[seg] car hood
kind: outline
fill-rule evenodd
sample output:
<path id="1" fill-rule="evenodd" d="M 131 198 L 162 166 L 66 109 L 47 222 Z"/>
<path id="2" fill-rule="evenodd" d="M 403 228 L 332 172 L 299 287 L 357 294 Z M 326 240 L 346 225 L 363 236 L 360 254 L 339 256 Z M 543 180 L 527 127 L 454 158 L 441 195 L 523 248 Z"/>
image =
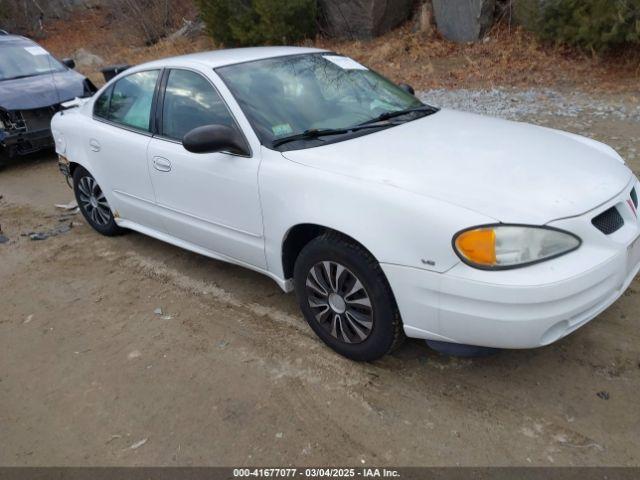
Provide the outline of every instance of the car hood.
<path id="1" fill-rule="evenodd" d="M 282 152 L 285 158 L 304 165 L 395 187 L 418 194 L 446 201 L 477 212 L 501 222 L 544 224 L 556 219 L 582 214 L 602 204 L 620 192 L 630 181 L 632 174 L 614 150 L 604 144 L 573 134 L 532 125 L 448 110 L 443 111 L 414 121 L 356 138 L 315 148 Z"/>
<path id="2" fill-rule="evenodd" d="M 72 70 L 67 71 L 40 75 L 12 80 L 0 81 L 0 107 L 6 110 L 24 110 L 45 107 L 75 98 L 84 94 L 84 76 Z"/>

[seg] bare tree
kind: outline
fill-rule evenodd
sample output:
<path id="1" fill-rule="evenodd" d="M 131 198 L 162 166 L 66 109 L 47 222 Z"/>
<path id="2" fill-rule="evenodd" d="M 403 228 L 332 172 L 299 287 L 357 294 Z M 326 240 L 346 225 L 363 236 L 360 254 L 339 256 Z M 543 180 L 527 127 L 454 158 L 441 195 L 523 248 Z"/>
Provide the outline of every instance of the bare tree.
<path id="1" fill-rule="evenodd" d="M 18 33 L 27 33 L 35 35 L 42 32 L 47 20 L 65 18 L 75 9 L 99 7 L 108 15 L 112 15 L 117 21 L 119 25 L 135 36 L 141 37 L 146 44 L 153 44 L 183 25 L 183 18 L 194 18 L 196 10 L 192 0 L 34 0 L 0 0 L 0 27 Z"/>
<path id="2" fill-rule="evenodd" d="M 29 33 L 36 34 L 42 31 L 46 20 L 53 18 L 64 18 L 75 8 L 81 5 L 85 7 L 94 2 L 87 0 L 0 0 L 0 27 L 16 33 Z"/>

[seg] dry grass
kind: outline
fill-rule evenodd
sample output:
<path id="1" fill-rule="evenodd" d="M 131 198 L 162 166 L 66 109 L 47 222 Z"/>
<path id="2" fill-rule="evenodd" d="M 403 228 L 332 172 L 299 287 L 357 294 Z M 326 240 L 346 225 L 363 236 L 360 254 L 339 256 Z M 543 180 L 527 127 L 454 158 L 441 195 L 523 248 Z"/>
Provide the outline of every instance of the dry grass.
<path id="1" fill-rule="evenodd" d="M 133 35 L 115 21 L 111 15 L 103 9 L 95 9 L 79 11 L 71 19 L 64 21 L 53 21 L 46 26 L 46 37 L 38 41 L 50 51 L 60 58 L 73 56 L 74 52 L 82 48 L 103 58 L 107 64 L 118 64 L 122 63 L 137 64 L 156 59 L 196 52 L 215 49 L 214 41 L 203 35 L 195 39 L 181 38 L 174 41 L 164 40 L 147 47 L 138 35 Z M 102 75 L 98 71 L 79 68 L 81 72 L 88 76 L 95 82 L 103 83 Z"/>
<path id="2" fill-rule="evenodd" d="M 588 89 L 621 90 L 638 91 L 640 83 L 640 52 L 629 50 L 607 58 L 593 58 L 571 49 L 540 44 L 531 34 L 520 29 L 500 25 L 494 28 L 485 41 L 471 44 L 456 44 L 444 40 L 437 35 L 427 36 L 412 32 L 408 25 L 371 41 L 363 42 L 339 42 L 328 40 L 317 41 L 318 45 L 353 57 L 395 80 L 409 83 L 420 89 L 441 87 L 448 88 L 490 88 L 496 86 L 546 86 Z"/>
<path id="3" fill-rule="evenodd" d="M 372 41 L 339 41 L 320 38 L 310 44 L 342 53 L 353 57 L 395 80 L 409 83 L 418 89 L 442 87 L 447 88 L 490 88 L 494 86 L 538 86 L 606 91 L 640 91 L 640 51 L 627 50 L 606 58 L 597 58 L 585 55 L 571 49 L 540 44 L 532 35 L 519 29 L 500 25 L 494 28 L 485 41 L 473 44 L 457 44 L 443 40 L 437 34 L 429 36 L 413 32 L 408 24 Z M 79 48 L 83 48 L 104 58 L 107 63 L 139 63 L 154 59 L 216 48 L 214 42 L 204 36 L 193 39 L 180 39 L 176 41 L 162 41 L 152 46 L 146 46 L 123 28 L 104 9 L 82 10 L 66 21 L 53 22 L 47 26 L 47 37 L 41 42 L 59 57 L 70 56 Z M 101 81 L 100 73 L 84 71 L 94 80 Z"/>

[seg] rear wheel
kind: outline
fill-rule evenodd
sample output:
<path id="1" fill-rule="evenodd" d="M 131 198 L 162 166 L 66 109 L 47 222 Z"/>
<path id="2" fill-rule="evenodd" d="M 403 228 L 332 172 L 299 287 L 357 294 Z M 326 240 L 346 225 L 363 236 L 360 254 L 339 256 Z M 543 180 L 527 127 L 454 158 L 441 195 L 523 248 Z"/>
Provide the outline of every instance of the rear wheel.
<path id="1" fill-rule="evenodd" d="M 86 220 L 95 230 L 104 235 L 111 236 L 122 234 L 125 231 L 115 223 L 114 217 L 105 195 L 95 179 L 87 170 L 80 166 L 77 166 L 73 175 L 75 196 L 81 212 Z"/>
<path id="2" fill-rule="evenodd" d="M 294 273 L 295 290 L 298 302 L 306 320 L 314 331 L 327 345 L 340 354 L 353 360 L 370 361 L 380 358 L 400 345 L 404 337 L 400 316 L 390 287 L 379 265 L 369 252 L 353 241 L 334 233 L 329 233 L 312 240 L 302 251 L 295 262 Z"/>

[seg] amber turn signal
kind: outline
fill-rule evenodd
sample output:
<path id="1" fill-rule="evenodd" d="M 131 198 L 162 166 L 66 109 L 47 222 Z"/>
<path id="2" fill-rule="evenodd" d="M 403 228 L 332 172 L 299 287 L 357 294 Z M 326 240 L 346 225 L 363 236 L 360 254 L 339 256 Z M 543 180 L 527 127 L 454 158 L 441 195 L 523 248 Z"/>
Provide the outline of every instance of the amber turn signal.
<path id="1" fill-rule="evenodd" d="M 496 237 L 494 229 L 490 228 L 481 228 L 483 229 L 470 230 L 462 233 L 456 238 L 455 243 L 456 248 L 460 254 L 464 256 L 467 260 L 475 264 L 487 266 L 493 266 L 497 264 L 495 242 Z"/>

